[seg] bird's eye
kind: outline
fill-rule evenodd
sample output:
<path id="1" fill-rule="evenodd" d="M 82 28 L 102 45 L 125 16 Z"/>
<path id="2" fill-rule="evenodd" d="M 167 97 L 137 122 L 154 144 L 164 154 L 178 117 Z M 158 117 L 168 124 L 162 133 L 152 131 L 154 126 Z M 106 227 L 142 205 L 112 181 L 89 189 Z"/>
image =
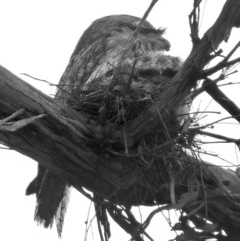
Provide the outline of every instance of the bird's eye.
<path id="1" fill-rule="evenodd" d="M 113 74 L 113 70 L 109 70 L 105 75 L 107 76 L 105 77 L 111 77 Z"/>
<path id="2" fill-rule="evenodd" d="M 162 76 L 167 77 L 174 77 L 176 75 L 177 71 L 169 68 L 168 68 L 164 70 L 163 69 Z"/>
<path id="3" fill-rule="evenodd" d="M 159 75 L 159 72 L 155 69 L 142 69 L 144 70 L 139 70 L 139 75 L 142 77 L 153 77 Z"/>

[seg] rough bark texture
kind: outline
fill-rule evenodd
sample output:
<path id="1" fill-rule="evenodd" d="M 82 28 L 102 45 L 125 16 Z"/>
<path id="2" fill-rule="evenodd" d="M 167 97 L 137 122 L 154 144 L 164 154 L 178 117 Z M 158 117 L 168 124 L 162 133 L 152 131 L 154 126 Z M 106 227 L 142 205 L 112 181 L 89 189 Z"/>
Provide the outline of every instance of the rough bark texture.
<path id="1" fill-rule="evenodd" d="M 176 160 L 176 167 L 164 166 L 163 157 L 159 158 L 160 165 L 144 166 L 144 156 L 134 151 L 136 144 L 145 138 L 148 133 L 153 133 L 163 126 L 184 102 L 201 77 L 204 67 L 209 61 L 210 56 L 223 40 L 227 40 L 232 28 L 240 26 L 240 4 L 238 0 L 228 0 L 215 24 L 207 31 L 203 38 L 194 42 L 193 49 L 181 68 L 171 81 L 175 84 L 160 95 L 155 103 L 151 105 L 130 122 L 125 125 L 125 131 L 111 130 L 111 134 L 108 139 L 109 143 L 118 143 L 121 150 L 126 144 L 131 152 L 126 154 L 122 151 L 118 153 L 110 152 L 102 147 L 101 139 L 102 131 L 101 126 L 91 123 L 86 115 L 67 106 L 60 102 L 45 95 L 15 76 L 3 67 L 0 68 L 0 141 L 11 148 L 31 158 L 65 180 L 81 192 L 83 187 L 94 193 L 98 200 L 108 201 L 110 205 L 120 204 L 129 207 L 133 205 L 153 205 L 162 204 L 171 205 L 171 208 L 180 209 L 187 213 L 187 217 L 199 228 L 204 229 L 204 219 L 208 219 L 215 224 L 214 231 L 223 229 L 232 240 L 238 240 L 240 223 L 240 178 L 235 172 L 203 162 L 189 155 L 176 153 L 171 157 L 167 157 L 168 161 Z M 72 84 L 71 80 L 81 60 L 76 52 L 81 51 L 76 47 L 72 60 L 65 72 L 61 84 Z M 118 219 L 117 210 L 109 206 L 108 211 L 120 226 L 124 227 L 124 221 Z M 136 233 L 136 226 L 134 222 L 134 227 L 124 228 L 137 240 L 141 240 L 140 234 L 142 230 Z M 174 136 L 170 143 L 182 138 L 182 132 L 179 136 Z M 219 90 L 207 88 L 209 93 L 215 93 Z M 226 102 L 221 104 L 231 113 Z M 103 56 L 93 56 L 97 61 Z M 239 110 L 235 108 L 234 114 L 239 114 Z M 29 187 L 28 192 L 33 193 L 33 188 Z M 164 47 L 166 42 L 160 38 Z M 126 207 L 127 215 L 131 216 Z M 186 225 L 182 219 L 182 226 Z M 62 87 L 65 91 L 70 89 Z"/>
<path id="2" fill-rule="evenodd" d="M 106 156 L 100 153 L 96 154 L 88 145 L 91 141 L 91 133 L 86 126 L 84 129 L 84 117 L 77 112 L 60 105 L 55 101 L 32 87 L 15 76 L 5 69 L 1 67 L 0 89 L 2 90 L 0 106 L 1 112 L 1 117 L 9 116 L 20 109 L 25 108 L 25 112 L 14 120 L 27 118 L 31 116 L 37 116 L 43 114 L 45 116 L 16 131 L 6 131 L 3 124 L 0 134 L 1 141 L 6 144 L 11 148 L 20 152 L 32 158 L 51 170 L 65 178 L 77 189 L 84 187 L 106 198 L 111 199 L 121 204 L 134 205 L 144 204 L 149 205 L 154 205 L 153 199 L 161 204 L 170 203 L 171 201 L 168 182 L 162 184 L 163 189 L 159 190 L 146 186 L 152 182 L 144 181 L 145 177 L 141 169 L 137 170 L 126 170 L 126 163 L 131 163 L 139 157 L 116 157 Z M 198 160 L 186 156 L 184 161 L 188 160 L 184 165 L 186 170 L 175 177 L 175 191 L 180 195 L 189 192 L 185 186 L 187 181 L 188 175 L 184 183 L 184 174 L 194 169 L 197 175 L 202 175 L 206 183 L 210 184 L 211 188 L 207 191 L 208 211 L 212 209 L 211 214 L 211 219 L 220 222 L 231 227 L 239 227 L 239 223 L 233 217 L 238 214 L 240 193 L 240 180 L 234 172 L 220 167 L 204 165 L 196 169 L 194 166 Z M 200 195 L 198 201 L 194 200 L 194 207 L 200 204 L 205 198 Z M 187 205 L 186 210 L 191 211 L 193 207 Z M 150 175 L 155 174 L 154 170 L 149 170 Z M 225 222 L 226 215 L 229 219 L 229 222 Z M 10 128 L 11 122 L 5 125 Z M 181 181 L 184 185 L 179 185 Z M 135 192 L 132 191 L 134 186 Z M 211 202 L 213 206 L 211 209 Z"/>

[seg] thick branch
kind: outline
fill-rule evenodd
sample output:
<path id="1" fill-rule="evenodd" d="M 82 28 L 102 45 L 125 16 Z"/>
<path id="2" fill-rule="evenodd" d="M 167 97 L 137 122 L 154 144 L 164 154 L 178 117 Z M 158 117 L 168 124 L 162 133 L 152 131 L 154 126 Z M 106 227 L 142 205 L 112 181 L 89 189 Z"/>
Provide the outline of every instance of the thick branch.
<path id="1" fill-rule="evenodd" d="M 126 157 L 101 153 L 95 154 L 94 149 L 90 147 L 93 140 L 89 138 L 91 134 L 86 126 L 84 117 L 79 113 L 60 105 L 59 103 L 42 93 L 1 67 L 0 70 L 0 116 L 4 118 L 21 109 L 26 109 L 21 118 L 23 119 L 34 115 L 46 114 L 43 118 L 38 120 L 27 126 L 14 132 L 0 130 L 0 141 L 23 154 L 32 158 L 55 172 L 60 174 L 66 178 L 71 184 L 77 188 L 84 187 L 94 190 L 96 184 L 99 193 L 99 189 L 106 195 L 110 195 L 119 190 L 131 188 L 133 184 L 141 180 L 141 170 L 137 170 L 133 173 L 131 169 L 127 172 L 123 170 L 123 161 L 132 162 L 140 157 L 136 156 L 130 157 L 126 155 Z M 113 157 L 115 162 L 110 162 Z M 139 180 L 134 180 L 139 175 Z M 167 196 L 166 201 L 171 199 Z M 118 177 L 123 174 L 122 178 Z M 134 200 L 133 196 L 130 200 Z"/>
<path id="2" fill-rule="evenodd" d="M 87 137 L 90 133 L 86 126 L 84 117 L 77 113 L 60 105 L 53 100 L 24 82 L 2 67 L 0 69 L 0 116 L 3 118 L 8 116 L 20 109 L 25 109 L 21 119 L 35 115 L 45 114 L 43 118 L 36 121 L 16 131 L 12 132 L 0 130 L 0 141 L 19 152 L 32 158 L 56 173 L 62 176 L 78 189 L 85 187 L 103 197 L 118 203 L 128 205 L 138 205 L 143 204 L 147 205 L 166 204 L 171 203 L 170 192 L 168 187 L 171 185 L 168 178 L 157 182 L 157 187 L 152 181 L 155 174 L 159 179 L 159 173 L 154 170 L 147 168 L 145 174 L 141 168 L 136 168 L 132 169 L 134 163 L 139 163 L 139 157 L 135 157 L 113 156 L 109 153 L 95 153 L 93 148 L 90 147 L 92 140 Z M 206 190 L 206 195 L 199 195 L 197 199 L 188 203 L 184 210 L 190 213 L 196 207 L 207 200 L 208 206 L 209 217 L 212 221 L 216 221 L 228 230 L 233 228 L 237 230 L 240 224 L 238 216 L 240 189 L 240 180 L 234 172 L 204 163 L 194 158 L 187 156 L 182 156 L 180 160 L 182 164 L 182 172 L 172 177 L 175 181 L 174 189 L 176 197 L 176 201 L 181 201 L 180 197 L 184 194 L 189 196 L 188 189 L 194 188 L 186 185 L 190 177 L 188 173 L 195 173 L 198 177 L 196 186 L 201 186 L 204 179 Z M 229 220 L 227 225 L 224 223 L 225 215 L 230 216 L 230 214 L 234 217 Z M 203 217 L 205 213 L 202 208 L 199 212 Z M 221 212 L 227 208 L 227 212 Z M 76 125 L 76 121 L 80 123 Z M 215 204 L 219 201 L 219 205 Z"/>
<path id="3" fill-rule="evenodd" d="M 133 170 L 127 166 L 137 162 L 139 157 L 127 157 L 113 155 L 101 150 L 100 143 L 91 138 L 92 133 L 85 123 L 85 118 L 79 113 L 72 110 L 50 98 L 12 74 L 2 66 L 0 69 L 0 118 L 4 119 L 19 110 L 24 109 L 24 113 L 15 120 L 23 119 L 34 116 L 45 114 L 43 118 L 36 121 L 14 132 L 0 129 L 0 141 L 15 150 L 33 159 L 64 178 L 77 189 L 86 188 L 96 193 L 105 198 L 110 198 L 120 203 L 131 204 L 146 203 L 146 198 L 149 198 L 149 204 L 154 204 L 153 199 L 154 195 L 149 192 L 148 184 L 143 182 L 144 177 L 140 169 Z M 165 202 L 169 198 L 164 194 L 162 197 L 162 192 L 158 192 L 159 202 Z M 135 192 L 131 191 L 133 187 L 138 187 Z"/>
<path id="4" fill-rule="evenodd" d="M 77 112 L 62 106 L 53 99 L 45 95 L 20 79 L 2 67 L 0 69 L 0 117 L 4 118 L 21 109 L 25 110 L 24 114 L 20 117 L 23 119 L 41 114 L 45 114 L 43 118 L 38 120 L 27 126 L 14 132 L 10 132 L 2 130 L 0 132 L 0 140 L 11 148 L 23 154 L 32 158 L 51 170 L 63 176 L 74 186 L 78 189 L 83 186 L 93 191 L 96 182 L 108 196 L 116 187 L 113 180 L 110 180 L 114 175 L 107 176 L 105 181 L 97 176 L 96 168 L 98 157 L 87 144 L 92 142 L 88 137 L 91 133 L 84 123 L 86 118 Z"/>

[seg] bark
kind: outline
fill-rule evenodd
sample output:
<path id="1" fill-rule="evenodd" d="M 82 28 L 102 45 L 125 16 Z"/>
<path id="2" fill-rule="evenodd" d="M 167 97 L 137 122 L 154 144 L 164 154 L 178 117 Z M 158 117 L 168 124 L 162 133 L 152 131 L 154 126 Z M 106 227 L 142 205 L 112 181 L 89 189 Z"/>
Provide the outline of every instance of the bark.
<path id="1" fill-rule="evenodd" d="M 24 113 L 17 117 L 23 120 L 29 117 L 43 115 L 41 119 L 36 120 L 29 125 L 15 131 L 8 131 L 12 123 L 10 122 L 2 124 L 0 136 L 2 142 L 11 148 L 21 153 L 30 157 L 56 173 L 64 177 L 75 187 L 79 189 L 83 186 L 97 192 L 96 188 L 102 190 L 105 195 L 109 195 L 117 187 L 114 187 L 114 173 L 109 176 L 102 175 L 102 178 L 107 180 L 100 180 L 97 174 L 98 155 L 92 151 L 91 146 L 93 139 L 91 139 L 92 131 L 84 126 L 85 118 L 80 113 L 70 109 L 65 106 L 60 104 L 55 100 L 47 96 L 21 80 L 2 67 L 1 68 L 0 86 L 2 91 L 0 106 L 1 112 L 0 116 L 3 118 L 11 115 L 19 110 L 24 109 Z M 103 173 L 104 170 L 98 173 Z"/>
<path id="2" fill-rule="evenodd" d="M 33 159 L 54 172 L 64 177 L 72 185 L 78 190 L 84 187 L 102 196 L 107 197 L 113 196 L 119 191 L 125 194 L 118 196 L 119 202 L 128 203 L 128 202 L 137 204 L 136 197 L 131 193 L 133 184 L 141 185 L 138 180 L 142 178 L 141 170 L 132 171 L 131 169 L 125 170 L 125 162 L 132 162 L 139 157 L 124 157 L 112 156 L 103 152 L 94 152 L 93 146 L 100 145 L 95 140 L 95 130 L 91 130 L 89 126 L 83 122 L 87 121 L 80 113 L 60 104 L 55 100 L 45 95 L 20 79 L 2 67 L 0 68 L 0 87 L 2 91 L 0 105 L 1 112 L 0 114 L 1 118 L 9 116 L 18 111 L 24 109 L 23 113 L 10 122 L 4 123 L 1 126 L 0 138 L 2 143 L 19 152 Z M 41 115 L 43 116 L 28 125 L 16 130 L 10 127 L 19 120 L 26 120 L 26 118 L 34 117 Z"/>
<path id="3" fill-rule="evenodd" d="M 89 127 L 85 122 L 85 118 L 79 113 L 60 104 L 55 100 L 50 98 L 1 67 L 0 70 L 0 79 L 1 99 L 0 103 L 1 117 L 9 116 L 19 110 L 24 108 L 25 111 L 12 122 L 8 122 L 1 126 L 0 138 L 3 143 L 25 155 L 30 157 L 54 172 L 62 176 L 77 189 L 86 188 L 105 198 L 111 199 L 116 203 L 128 205 L 156 205 L 153 201 L 157 200 L 159 204 L 171 203 L 169 187 L 170 183 L 162 180 L 162 190 L 157 190 L 154 186 L 148 187 L 153 178 L 158 178 L 155 170 L 150 170 L 144 174 L 143 169 L 133 170 L 130 168 L 126 170 L 127 163 L 137 162 L 140 157 L 114 156 L 110 156 L 105 153 L 95 153 L 91 147 L 94 141 L 93 136 Z M 212 221 L 216 221 L 224 227 L 234 229 L 239 227 L 238 214 L 239 216 L 240 180 L 237 174 L 232 171 L 219 167 L 206 164 L 198 170 L 194 168 L 197 176 L 202 175 L 205 183 L 210 185 L 206 190 L 206 197 L 200 195 L 198 200 L 193 199 L 189 202 L 184 204 L 186 212 L 190 212 L 196 208 L 204 199 L 208 200 L 208 205 L 209 217 Z M 175 176 L 175 192 L 178 193 L 178 198 L 183 194 L 189 193 L 185 184 L 189 178 L 187 174 L 192 167 L 190 167 L 202 162 L 187 156 L 182 160 L 185 169 L 180 176 Z M 20 120 L 41 115 L 45 115 L 29 124 L 15 131 L 10 131 L 13 124 Z M 198 182 L 201 183 L 201 177 Z M 225 221 L 228 216 L 228 222 Z"/>

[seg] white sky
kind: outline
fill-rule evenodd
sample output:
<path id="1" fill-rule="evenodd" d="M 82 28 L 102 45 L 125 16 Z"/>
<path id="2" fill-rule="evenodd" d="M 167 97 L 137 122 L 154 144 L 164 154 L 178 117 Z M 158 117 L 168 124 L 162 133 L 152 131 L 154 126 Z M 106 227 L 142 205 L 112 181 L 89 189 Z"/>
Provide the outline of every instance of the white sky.
<path id="1" fill-rule="evenodd" d="M 0 29 L 1 33 L 0 44 L 0 64 L 47 94 L 53 93 L 52 89 L 47 85 L 19 75 L 25 73 L 52 82 L 57 83 L 67 64 L 70 56 L 82 32 L 97 18 L 113 14 L 128 14 L 141 17 L 149 4 L 151 0 L 90 0 L 86 1 L 74 0 L 10 0 L 6 1 L 0 0 Z M 0 225 L 1 229 L 0 240 L 10 241 L 15 240 L 32 240 L 39 241 L 45 240 L 58 241 L 56 229 L 47 230 L 37 226 L 33 219 L 35 204 L 35 196 L 28 197 L 24 196 L 25 189 L 36 173 L 36 163 L 28 158 L 14 152 L 4 150 L 0 150 L 1 157 L 0 182 L 1 191 L 0 206 Z M 171 54 L 186 58 L 191 49 L 191 41 L 189 36 L 188 15 L 192 7 L 192 0 L 181 1 L 177 0 L 160 0 L 151 13 L 148 19 L 155 27 L 167 27 L 167 32 L 165 36 L 172 44 Z M 69 240 L 74 241 L 84 240 L 85 223 L 89 206 L 89 202 L 83 198 L 76 191 L 72 191 L 71 199 L 65 221 L 62 240 L 65 241 Z M 214 21 L 218 15 L 225 0 L 207 0 L 201 27 L 201 32 L 205 31 Z M 154 237 L 158 240 L 166 241 L 170 236 L 167 222 L 159 217 L 154 220 Z M 112 240 L 128 240 L 129 236 L 113 225 Z M 228 126 L 222 131 L 239 139 L 239 130 Z M 239 103 L 239 91 L 233 91 L 228 87 L 224 87 L 228 94 Z M 89 231 L 87 240 L 100 240 L 94 225 L 93 231 L 94 235 Z M 240 38 L 239 32 L 235 31 L 231 40 L 232 44 L 236 43 Z M 227 149 L 226 156 L 230 159 L 235 158 Z M 206 99 L 201 101 L 206 104 Z M 214 111 L 217 106 L 213 105 Z M 239 88 L 236 84 L 235 89 Z"/>

